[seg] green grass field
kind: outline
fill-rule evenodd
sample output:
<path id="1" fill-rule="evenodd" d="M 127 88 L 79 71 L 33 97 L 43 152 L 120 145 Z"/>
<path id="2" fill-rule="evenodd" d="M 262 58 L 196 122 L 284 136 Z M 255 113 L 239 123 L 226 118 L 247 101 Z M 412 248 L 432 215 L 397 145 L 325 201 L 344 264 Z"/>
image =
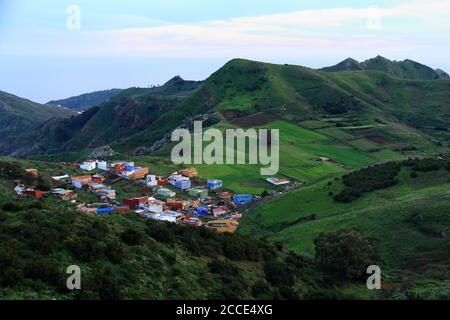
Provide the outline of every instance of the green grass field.
<path id="1" fill-rule="evenodd" d="M 450 173 L 446 171 L 419 174 L 419 178 L 410 178 L 410 169 L 402 169 L 399 179 L 399 184 L 393 187 L 369 193 L 349 204 L 336 203 L 328 193 L 338 191 L 342 188 L 341 181 L 329 180 L 320 182 L 314 185 L 301 188 L 278 199 L 265 202 L 257 206 L 244 216 L 240 232 L 257 236 L 267 236 L 273 241 L 281 241 L 287 248 L 312 255 L 314 253 L 313 240 L 319 233 L 334 231 L 342 228 L 355 227 L 378 239 L 380 243 L 383 260 L 383 267 L 391 270 L 400 269 L 414 269 L 418 264 L 422 266 L 431 264 L 448 263 L 450 257 L 448 253 L 448 239 L 432 236 L 425 232 L 423 228 L 437 232 L 450 232 L 450 222 L 448 215 L 450 208 Z M 302 222 L 298 219 L 317 214 L 317 220 Z M 420 218 L 424 221 L 419 229 L 412 221 Z"/>

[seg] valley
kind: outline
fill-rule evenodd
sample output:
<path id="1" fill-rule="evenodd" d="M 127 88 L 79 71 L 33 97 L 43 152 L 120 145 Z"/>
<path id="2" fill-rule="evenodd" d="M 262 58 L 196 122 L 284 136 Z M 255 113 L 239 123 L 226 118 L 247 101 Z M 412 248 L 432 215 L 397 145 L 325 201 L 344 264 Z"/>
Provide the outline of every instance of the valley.
<path id="1" fill-rule="evenodd" d="M 342 294 L 365 299 L 388 298 L 403 299 L 448 297 L 450 286 L 447 280 L 450 262 L 448 239 L 450 228 L 450 174 L 448 169 L 450 136 L 450 80 L 442 73 L 409 60 L 398 62 L 378 57 L 362 63 L 347 60 L 335 66 L 318 70 L 299 66 L 271 64 L 240 59 L 230 61 L 204 81 L 187 81 L 177 76 L 158 88 L 132 88 L 121 91 L 78 115 L 71 115 L 61 119 L 47 117 L 25 132 L 15 132 L 0 140 L 0 150 L 9 162 L 16 157 L 35 166 L 52 167 L 65 163 L 89 159 L 95 150 L 106 146 L 113 151 L 102 160 L 119 160 L 134 161 L 161 175 L 167 176 L 181 168 L 170 161 L 170 152 L 175 144 L 170 141 L 170 133 L 177 128 L 193 129 L 193 121 L 202 120 L 204 128 L 227 129 L 278 129 L 280 133 L 280 168 L 276 178 L 285 178 L 298 184 L 297 188 L 271 185 L 260 174 L 260 165 L 194 165 L 200 177 L 222 180 L 225 189 L 238 194 L 249 194 L 263 198 L 244 208 L 236 237 L 268 242 L 313 263 L 317 253 L 315 240 L 323 233 L 329 234 L 342 230 L 355 229 L 378 242 L 380 258 L 378 262 L 383 272 L 384 293 L 367 292 L 363 282 L 335 277 L 337 291 Z M 384 185 L 354 195 L 345 183 L 345 177 L 363 170 L 373 182 L 379 177 L 371 171 L 375 165 L 381 166 L 399 163 L 400 169 L 394 180 Z M 439 161 L 437 168 L 423 170 L 409 163 L 413 161 Z M 250 280 L 261 273 L 261 267 L 245 262 L 240 271 L 253 269 L 248 275 Z M 133 218 L 115 216 L 108 225 L 115 230 L 122 230 L 121 224 Z M 347 202 L 336 201 L 336 195 L 344 193 Z M 10 189 L 2 187 L 4 200 L 10 196 Z M 76 218 L 81 221 L 96 220 L 96 216 Z M 184 244 L 177 242 L 177 257 Z M 204 268 L 205 260 L 198 263 Z M 198 258 L 184 257 L 190 261 Z"/>

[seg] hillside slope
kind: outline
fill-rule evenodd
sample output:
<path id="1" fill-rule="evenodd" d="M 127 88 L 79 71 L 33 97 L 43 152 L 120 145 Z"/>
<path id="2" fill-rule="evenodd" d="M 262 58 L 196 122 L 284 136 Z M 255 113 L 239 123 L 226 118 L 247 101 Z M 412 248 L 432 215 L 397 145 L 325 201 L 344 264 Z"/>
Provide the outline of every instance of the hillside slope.
<path id="1" fill-rule="evenodd" d="M 78 212 L 72 205 L 51 197 L 40 200 L 25 199 L 17 200 L 11 194 L 17 180 L 26 179 L 24 167 L 36 167 L 43 178 L 65 168 L 60 164 L 12 160 L 2 158 L 0 164 L 0 299 L 100 299 L 105 300 L 128 299 L 146 300 L 163 299 L 294 299 L 345 298 L 336 290 L 334 281 L 327 280 L 327 274 L 319 271 L 313 260 L 281 249 L 266 242 L 235 234 L 219 234 L 206 229 L 159 222 L 141 217 L 136 214 L 114 214 L 103 216 Z M 68 291 L 65 285 L 67 277 L 66 270 L 71 265 L 78 265 L 82 273 L 82 290 Z"/>
<path id="2" fill-rule="evenodd" d="M 357 228 L 379 240 L 382 261 L 380 266 L 384 273 L 384 277 L 401 286 L 411 288 L 422 296 L 430 298 L 435 294 L 448 292 L 448 283 L 442 279 L 447 279 L 450 261 L 448 235 L 450 231 L 450 221 L 448 215 L 450 208 L 450 162 L 440 161 L 441 166 L 435 165 L 440 162 L 436 160 L 425 160 L 433 165 L 410 165 L 406 161 L 391 186 L 382 185 L 376 190 L 366 192 L 357 199 L 349 199 L 344 202 L 336 201 L 336 196 L 346 187 L 340 178 L 327 179 L 304 187 L 282 196 L 259 204 L 251 209 L 244 217 L 240 229 L 241 233 L 258 237 L 266 237 L 274 242 L 281 242 L 289 249 L 314 255 L 314 240 L 320 233 L 331 232 L 345 228 Z M 376 175 L 370 173 L 368 168 L 364 174 L 370 182 L 376 181 Z"/>
<path id="3" fill-rule="evenodd" d="M 105 90 L 88 93 L 63 99 L 49 101 L 47 104 L 50 105 L 60 105 L 78 112 L 84 111 L 92 107 L 103 103 L 112 97 L 116 95 L 122 91 L 121 89 L 112 89 L 108 90 Z"/>
<path id="4" fill-rule="evenodd" d="M 31 133 L 32 139 L 28 139 L 25 135 L 12 141 L 19 147 L 9 154 L 15 156 L 21 156 L 32 154 L 77 151 L 89 148 L 94 148 L 108 144 L 114 141 L 121 141 L 146 128 L 163 114 L 172 109 L 202 84 L 196 81 L 186 81 L 176 76 L 163 86 L 152 88 L 132 88 L 123 90 L 103 104 L 91 108 L 75 118 L 62 120 L 50 120 L 43 124 Z"/>
<path id="5" fill-rule="evenodd" d="M 30 101 L 5 92 L 0 91 L 0 154 L 2 150 L 1 146 L 5 139 L 20 134 L 31 131 L 44 122 L 54 118 L 68 118 L 77 114 L 72 111 L 65 108 L 55 106 L 43 105 Z"/>

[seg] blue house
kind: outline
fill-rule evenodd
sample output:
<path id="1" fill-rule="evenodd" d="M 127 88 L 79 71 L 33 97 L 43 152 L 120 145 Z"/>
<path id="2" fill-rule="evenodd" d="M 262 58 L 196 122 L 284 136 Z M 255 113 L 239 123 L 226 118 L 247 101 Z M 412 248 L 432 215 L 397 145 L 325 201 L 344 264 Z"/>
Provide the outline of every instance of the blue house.
<path id="1" fill-rule="evenodd" d="M 211 190 L 215 190 L 221 188 L 222 188 L 222 181 L 220 180 L 208 180 L 207 183 L 207 187 Z"/>
<path id="2" fill-rule="evenodd" d="M 235 195 L 234 194 L 233 199 L 235 203 L 240 205 L 247 204 L 253 201 L 253 196 L 248 194 L 238 194 L 240 195 Z"/>
<path id="3" fill-rule="evenodd" d="M 97 208 L 96 211 L 97 214 L 102 215 L 107 214 L 111 214 L 113 212 L 113 208 Z"/>
<path id="4" fill-rule="evenodd" d="M 175 187 L 182 190 L 186 190 L 192 188 L 192 184 L 190 180 L 180 180 L 175 182 Z"/>
<path id="5" fill-rule="evenodd" d="M 209 214 L 209 210 L 207 208 L 203 207 L 200 207 L 195 210 L 198 215 L 200 215 L 204 216 Z"/>

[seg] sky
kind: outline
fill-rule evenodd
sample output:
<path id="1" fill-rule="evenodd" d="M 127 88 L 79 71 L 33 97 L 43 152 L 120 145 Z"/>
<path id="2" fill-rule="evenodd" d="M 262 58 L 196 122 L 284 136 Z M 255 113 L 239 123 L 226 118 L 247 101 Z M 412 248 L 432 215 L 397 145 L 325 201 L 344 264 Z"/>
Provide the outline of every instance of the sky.
<path id="1" fill-rule="evenodd" d="M 0 89 L 41 103 L 97 90 L 162 84 L 177 74 L 188 80 L 203 80 L 234 57 L 268 62 L 296 64 L 316 68 L 332 65 L 349 57 L 362 61 L 380 55 L 393 60 L 411 59 L 450 72 L 450 0 L 409 1 L 405 0 L 383 1 L 349 0 L 333 1 L 265 0 L 87 0 L 0 0 Z"/>

